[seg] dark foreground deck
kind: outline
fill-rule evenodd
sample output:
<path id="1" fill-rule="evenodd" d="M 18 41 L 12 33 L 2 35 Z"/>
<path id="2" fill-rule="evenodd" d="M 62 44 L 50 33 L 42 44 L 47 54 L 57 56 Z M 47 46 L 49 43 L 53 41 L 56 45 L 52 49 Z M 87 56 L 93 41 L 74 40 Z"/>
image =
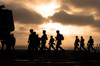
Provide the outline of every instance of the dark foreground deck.
<path id="1" fill-rule="evenodd" d="M 33 65 L 38 66 L 42 66 L 40 65 L 45 66 L 56 66 L 54 65 L 61 66 L 100 66 L 100 53 L 92 53 L 94 52 L 90 53 L 86 52 L 75 53 L 72 51 L 68 50 L 63 52 L 61 51 L 58 52 L 52 51 L 51 52 L 45 51 L 31 52 L 33 51 L 29 52 L 25 51 L 27 50 L 17 50 L 9 52 L 5 51 L 0 51 L 0 66 L 35 66 Z"/>

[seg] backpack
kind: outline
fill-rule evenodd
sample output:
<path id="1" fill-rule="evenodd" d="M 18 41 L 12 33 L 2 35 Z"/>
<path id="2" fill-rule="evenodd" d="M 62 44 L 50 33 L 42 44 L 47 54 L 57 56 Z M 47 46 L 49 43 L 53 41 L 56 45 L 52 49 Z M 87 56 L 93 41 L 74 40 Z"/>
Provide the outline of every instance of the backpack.
<path id="1" fill-rule="evenodd" d="M 64 38 L 62 34 L 61 35 L 61 40 L 64 40 Z"/>

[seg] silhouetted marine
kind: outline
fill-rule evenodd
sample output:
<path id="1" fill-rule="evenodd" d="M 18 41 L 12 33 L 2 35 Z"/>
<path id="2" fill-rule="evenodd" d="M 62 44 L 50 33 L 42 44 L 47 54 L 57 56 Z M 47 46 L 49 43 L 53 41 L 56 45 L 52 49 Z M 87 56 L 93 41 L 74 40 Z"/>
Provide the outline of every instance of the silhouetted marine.
<path id="1" fill-rule="evenodd" d="M 34 33 L 33 29 L 30 29 L 30 33 L 28 41 L 29 45 L 28 46 L 28 50 L 32 50 L 34 41 L 35 31 Z"/>
<path id="2" fill-rule="evenodd" d="M 49 49 L 50 51 L 52 47 L 55 51 L 55 49 L 53 45 L 55 45 L 53 36 L 52 35 L 49 41 Z"/>
<path id="3" fill-rule="evenodd" d="M 78 45 L 79 47 L 79 40 L 78 36 L 74 36 L 76 37 L 74 45 L 74 50 L 76 53 L 76 49 L 79 49 Z"/>
<path id="4" fill-rule="evenodd" d="M 42 42 L 41 49 L 42 50 L 47 50 L 45 49 L 49 50 L 48 49 L 46 46 L 46 40 L 48 40 L 48 38 L 46 34 L 46 30 L 43 30 L 43 34 L 41 38 L 41 44 Z"/>
<path id="5" fill-rule="evenodd" d="M 56 37 L 55 37 L 57 42 L 56 47 L 56 51 L 58 51 L 58 48 L 64 51 L 64 50 L 60 45 L 62 44 L 62 40 L 64 40 L 64 38 L 62 34 L 61 35 L 59 30 L 56 31 L 57 35 Z"/>
<path id="6" fill-rule="evenodd" d="M 88 47 L 88 51 L 90 52 L 90 48 L 91 49 L 96 52 L 97 51 L 93 48 L 94 44 L 94 41 L 91 35 L 89 38 L 88 45 L 87 43 Z"/>
<path id="7" fill-rule="evenodd" d="M 85 51 L 87 51 L 84 46 L 84 41 L 85 41 L 83 37 L 84 36 L 81 36 L 80 43 L 80 52 L 82 47 Z"/>

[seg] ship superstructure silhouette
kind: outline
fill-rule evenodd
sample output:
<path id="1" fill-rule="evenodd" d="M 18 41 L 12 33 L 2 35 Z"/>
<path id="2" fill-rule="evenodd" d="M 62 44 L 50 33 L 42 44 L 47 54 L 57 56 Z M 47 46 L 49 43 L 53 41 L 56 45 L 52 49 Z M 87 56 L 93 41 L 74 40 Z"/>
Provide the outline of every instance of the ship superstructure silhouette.
<path id="1" fill-rule="evenodd" d="M 14 22 L 13 17 L 12 10 L 5 9 L 5 6 L 4 5 L 0 5 L 0 40 L 2 40 L 8 37 L 13 30 L 14 32 L 15 27 L 14 26 Z"/>

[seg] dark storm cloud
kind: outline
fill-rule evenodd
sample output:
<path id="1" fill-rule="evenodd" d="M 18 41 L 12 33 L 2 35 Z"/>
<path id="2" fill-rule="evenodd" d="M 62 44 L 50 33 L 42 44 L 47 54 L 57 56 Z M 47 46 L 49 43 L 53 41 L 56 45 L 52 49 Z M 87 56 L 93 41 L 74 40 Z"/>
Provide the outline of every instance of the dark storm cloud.
<path id="1" fill-rule="evenodd" d="M 25 5 L 18 2 L 9 2 L 11 3 L 7 3 L 5 4 L 6 8 L 11 9 L 13 11 L 14 19 L 16 22 L 19 22 L 23 24 L 29 24 L 30 23 L 35 24 L 39 24 L 43 23 L 44 18 L 39 14 L 31 9 L 27 9 Z"/>
<path id="2" fill-rule="evenodd" d="M 81 15 L 72 15 L 68 14 L 64 11 L 59 11 L 61 12 L 56 12 L 54 15 L 49 17 L 51 19 L 55 22 L 57 22 L 68 25 L 81 25 L 82 26 L 87 25 L 91 25 L 94 21 L 93 16 L 89 16 Z"/>

